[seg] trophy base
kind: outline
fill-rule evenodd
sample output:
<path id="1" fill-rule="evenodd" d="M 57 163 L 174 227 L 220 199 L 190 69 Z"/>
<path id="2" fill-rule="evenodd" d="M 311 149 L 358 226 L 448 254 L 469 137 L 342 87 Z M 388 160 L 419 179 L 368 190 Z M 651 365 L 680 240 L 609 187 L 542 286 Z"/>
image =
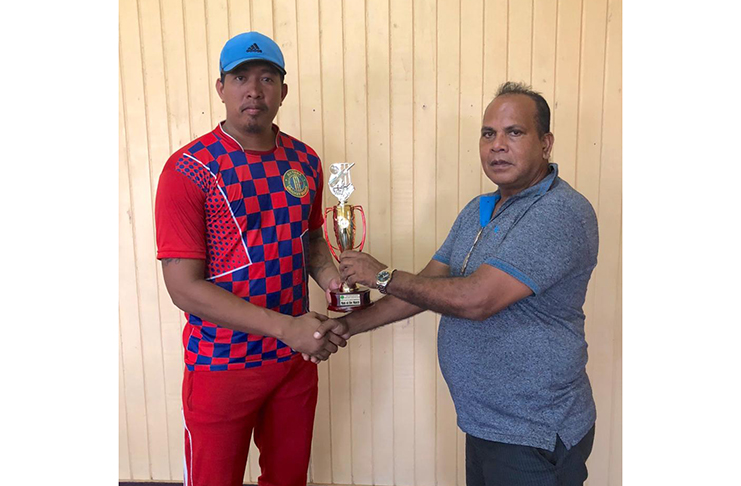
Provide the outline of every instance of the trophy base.
<path id="1" fill-rule="evenodd" d="M 370 299 L 370 289 L 359 289 L 348 292 L 344 292 L 337 290 L 330 290 L 330 297 L 331 301 L 327 307 L 328 310 L 345 313 L 363 309 L 372 305 L 373 303 Z"/>

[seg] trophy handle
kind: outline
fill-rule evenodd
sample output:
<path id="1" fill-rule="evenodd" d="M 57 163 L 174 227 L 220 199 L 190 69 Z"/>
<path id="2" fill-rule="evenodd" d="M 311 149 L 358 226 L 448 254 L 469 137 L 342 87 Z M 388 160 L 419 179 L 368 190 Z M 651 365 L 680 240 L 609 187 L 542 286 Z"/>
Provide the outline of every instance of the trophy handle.
<path id="1" fill-rule="evenodd" d="M 334 249 L 340 250 L 338 248 L 334 248 L 328 235 L 327 226 L 327 217 L 329 213 L 333 211 L 334 207 L 328 207 L 325 211 L 325 216 L 323 226 L 324 231 L 325 239 L 329 247 L 331 253 L 335 260 L 339 262 L 340 260 L 335 253 Z M 365 232 L 364 230 L 363 241 L 365 237 Z M 363 220 L 364 222 L 364 217 Z"/>
<path id="2" fill-rule="evenodd" d="M 359 205 L 357 205 L 353 207 L 356 209 L 361 213 L 362 219 L 363 232 L 362 239 L 360 245 L 356 248 L 357 250 L 362 252 L 364 245 L 364 244 L 366 237 L 366 221 L 363 208 Z"/>

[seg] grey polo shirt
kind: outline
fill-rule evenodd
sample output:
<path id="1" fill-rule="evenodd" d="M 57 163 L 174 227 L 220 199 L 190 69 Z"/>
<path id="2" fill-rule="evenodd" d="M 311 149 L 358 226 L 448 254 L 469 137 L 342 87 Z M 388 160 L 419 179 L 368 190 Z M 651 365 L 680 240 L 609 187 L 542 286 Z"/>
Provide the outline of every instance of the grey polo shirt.
<path id="1" fill-rule="evenodd" d="M 557 164 L 550 164 L 550 172 L 544 180 L 507 200 L 495 215 L 491 213 L 500 196 L 499 192 L 480 196 L 471 201 L 458 216 L 446 240 L 433 258 L 448 265 L 452 277 L 469 276 L 482 264 L 491 265 L 511 275 L 529 287 L 534 293 L 480 322 L 448 316 L 442 316 L 438 336 L 438 353 L 441 370 L 450 390 L 457 413 L 459 427 L 466 433 L 487 440 L 554 450 L 558 434 L 568 449 L 580 441 L 595 423 L 596 411 L 585 367 L 587 362 L 583 306 L 589 279 L 597 262 L 598 242 L 597 220 L 593 208 L 585 198 L 559 177 Z M 482 226 L 481 237 L 471 253 L 465 274 L 461 273 L 464 260 Z"/>

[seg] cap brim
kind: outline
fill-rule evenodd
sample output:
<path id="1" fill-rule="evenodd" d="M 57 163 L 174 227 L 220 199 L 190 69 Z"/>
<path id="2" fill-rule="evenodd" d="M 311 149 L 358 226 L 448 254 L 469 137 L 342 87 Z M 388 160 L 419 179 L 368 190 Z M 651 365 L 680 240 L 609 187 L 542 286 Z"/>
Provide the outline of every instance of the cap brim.
<path id="1" fill-rule="evenodd" d="M 235 61 L 226 66 L 223 70 L 224 73 L 229 73 L 241 65 L 250 62 L 265 62 L 270 64 L 276 68 L 280 72 L 285 76 L 287 71 L 275 63 L 267 59 L 257 58 L 249 58 Z"/>

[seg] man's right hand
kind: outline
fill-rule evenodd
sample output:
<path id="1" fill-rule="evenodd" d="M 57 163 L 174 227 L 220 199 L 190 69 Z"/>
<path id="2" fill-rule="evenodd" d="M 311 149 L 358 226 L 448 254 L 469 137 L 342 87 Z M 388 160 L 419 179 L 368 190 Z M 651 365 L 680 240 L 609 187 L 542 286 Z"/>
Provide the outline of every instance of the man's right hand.
<path id="1" fill-rule="evenodd" d="M 297 318 L 293 318 L 287 322 L 283 335 L 282 340 L 293 349 L 305 355 L 315 356 L 325 361 L 330 355 L 338 350 L 338 346 L 346 346 L 346 339 L 335 335 L 332 339 L 325 336 L 318 338 L 315 337 L 315 331 L 320 328 L 323 322 L 327 322 L 328 318 L 315 312 L 310 312 Z"/>
<path id="2" fill-rule="evenodd" d="M 337 346 L 344 347 L 347 341 L 350 337 L 350 333 L 348 325 L 344 320 L 332 319 L 323 320 L 314 333 L 313 336 L 317 341 L 326 340 L 328 341 L 327 345 L 335 344 Z M 310 360 L 315 363 L 328 359 L 329 355 L 325 357 L 321 354 L 302 353 L 304 360 Z"/>
<path id="3" fill-rule="evenodd" d="M 351 336 L 348 324 L 344 319 L 325 319 L 313 334 L 316 339 L 320 339 L 325 336 L 332 340 L 336 339 L 348 340 Z"/>

